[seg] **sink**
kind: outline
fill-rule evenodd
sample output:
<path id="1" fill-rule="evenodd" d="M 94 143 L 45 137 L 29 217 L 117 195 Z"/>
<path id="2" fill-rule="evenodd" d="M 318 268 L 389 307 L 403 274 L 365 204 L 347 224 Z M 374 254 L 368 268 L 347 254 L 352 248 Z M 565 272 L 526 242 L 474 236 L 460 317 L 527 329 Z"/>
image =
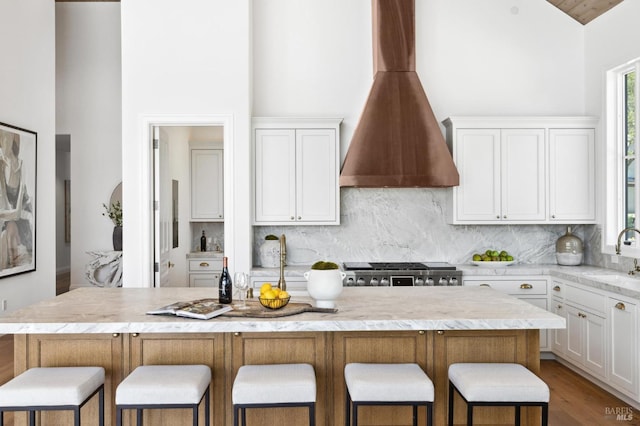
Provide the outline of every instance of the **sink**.
<path id="1" fill-rule="evenodd" d="M 629 276 L 620 275 L 612 274 L 594 274 L 586 273 L 583 275 L 587 278 L 598 281 L 601 281 L 613 284 L 636 284 L 640 285 L 640 278 L 636 278 Z"/>

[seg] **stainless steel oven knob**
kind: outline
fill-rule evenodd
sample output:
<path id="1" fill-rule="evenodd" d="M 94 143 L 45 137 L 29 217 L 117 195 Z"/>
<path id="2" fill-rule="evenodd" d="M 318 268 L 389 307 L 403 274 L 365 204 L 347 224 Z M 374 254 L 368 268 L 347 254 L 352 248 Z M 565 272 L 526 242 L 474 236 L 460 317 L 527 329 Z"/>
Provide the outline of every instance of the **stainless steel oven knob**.
<path id="1" fill-rule="evenodd" d="M 355 282 L 355 281 L 353 277 L 349 277 L 346 279 L 345 286 L 354 286 Z"/>
<path id="2" fill-rule="evenodd" d="M 372 286 L 378 286 L 379 284 L 379 282 L 377 278 L 373 277 L 370 282 L 369 285 Z"/>
<path id="3" fill-rule="evenodd" d="M 454 286 L 460 285 L 458 283 L 458 281 L 456 277 L 451 277 L 450 282 L 449 280 L 449 285 Z"/>
<path id="4" fill-rule="evenodd" d="M 427 286 L 432 286 L 434 285 L 434 281 L 433 278 L 427 278 L 426 283 Z"/>
<path id="5" fill-rule="evenodd" d="M 415 279 L 414 285 L 417 286 L 423 286 L 425 285 L 425 281 L 421 278 L 419 277 Z"/>
<path id="6" fill-rule="evenodd" d="M 365 280 L 361 277 L 357 279 L 356 284 L 358 286 L 364 286 L 365 284 Z"/>
<path id="7" fill-rule="evenodd" d="M 446 278 L 445 277 L 441 277 L 443 278 L 440 278 L 438 285 L 441 286 L 447 286 L 448 284 L 448 282 Z"/>
<path id="8" fill-rule="evenodd" d="M 382 278 L 380 281 L 380 286 L 389 286 L 389 279 L 387 278 Z"/>

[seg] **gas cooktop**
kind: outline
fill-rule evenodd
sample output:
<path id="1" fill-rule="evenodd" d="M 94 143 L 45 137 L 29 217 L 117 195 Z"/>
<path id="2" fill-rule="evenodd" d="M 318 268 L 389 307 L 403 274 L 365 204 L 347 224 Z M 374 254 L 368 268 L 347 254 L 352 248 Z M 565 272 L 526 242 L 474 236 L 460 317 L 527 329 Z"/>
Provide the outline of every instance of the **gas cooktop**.
<path id="1" fill-rule="evenodd" d="M 434 270 L 434 271 L 438 270 L 442 271 L 449 270 L 456 270 L 456 267 L 445 262 L 345 262 L 343 265 L 345 271 L 385 271 Z"/>

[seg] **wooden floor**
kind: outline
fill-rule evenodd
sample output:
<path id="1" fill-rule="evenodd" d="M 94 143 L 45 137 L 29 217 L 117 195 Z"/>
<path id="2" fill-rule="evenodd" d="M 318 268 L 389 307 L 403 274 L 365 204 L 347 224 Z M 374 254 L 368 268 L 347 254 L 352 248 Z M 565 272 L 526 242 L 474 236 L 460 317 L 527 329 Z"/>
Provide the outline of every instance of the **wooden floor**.
<path id="1" fill-rule="evenodd" d="M 621 426 L 640 425 L 640 413 L 626 404 L 580 376 L 556 361 L 544 359 L 541 363 L 541 377 L 549 386 L 551 391 L 549 426 Z M 0 336 L 0 384 L 4 383 L 13 377 L 13 337 L 9 335 Z M 633 418 L 628 420 L 616 419 L 615 414 L 610 414 L 616 410 L 621 411 L 628 410 Z M 13 416 L 10 412 L 5 417 L 5 426 L 13 426 Z"/>

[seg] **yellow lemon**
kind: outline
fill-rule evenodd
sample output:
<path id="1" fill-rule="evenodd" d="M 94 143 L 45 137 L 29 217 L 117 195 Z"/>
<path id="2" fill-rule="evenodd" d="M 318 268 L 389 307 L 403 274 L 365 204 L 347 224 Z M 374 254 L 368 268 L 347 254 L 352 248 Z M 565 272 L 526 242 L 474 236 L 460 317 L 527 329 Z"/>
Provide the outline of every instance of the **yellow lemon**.
<path id="1" fill-rule="evenodd" d="M 275 294 L 277 298 L 280 293 L 281 293 L 281 289 L 277 287 L 274 287 L 270 290 L 273 291 Z"/>
<path id="2" fill-rule="evenodd" d="M 263 298 L 268 299 L 276 299 L 277 296 L 276 295 L 272 290 L 267 290 L 262 296 Z"/>
<path id="3" fill-rule="evenodd" d="M 260 289 L 260 293 L 263 294 L 266 292 L 271 290 L 272 289 L 272 285 L 270 283 L 266 283 L 262 285 Z"/>
<path id="4" fill-rule="evenodd" d="M 289 295 L 287 291 L 281 291 L 278 296 L 281 299 L 285 299 L 289 297 Z"/>

